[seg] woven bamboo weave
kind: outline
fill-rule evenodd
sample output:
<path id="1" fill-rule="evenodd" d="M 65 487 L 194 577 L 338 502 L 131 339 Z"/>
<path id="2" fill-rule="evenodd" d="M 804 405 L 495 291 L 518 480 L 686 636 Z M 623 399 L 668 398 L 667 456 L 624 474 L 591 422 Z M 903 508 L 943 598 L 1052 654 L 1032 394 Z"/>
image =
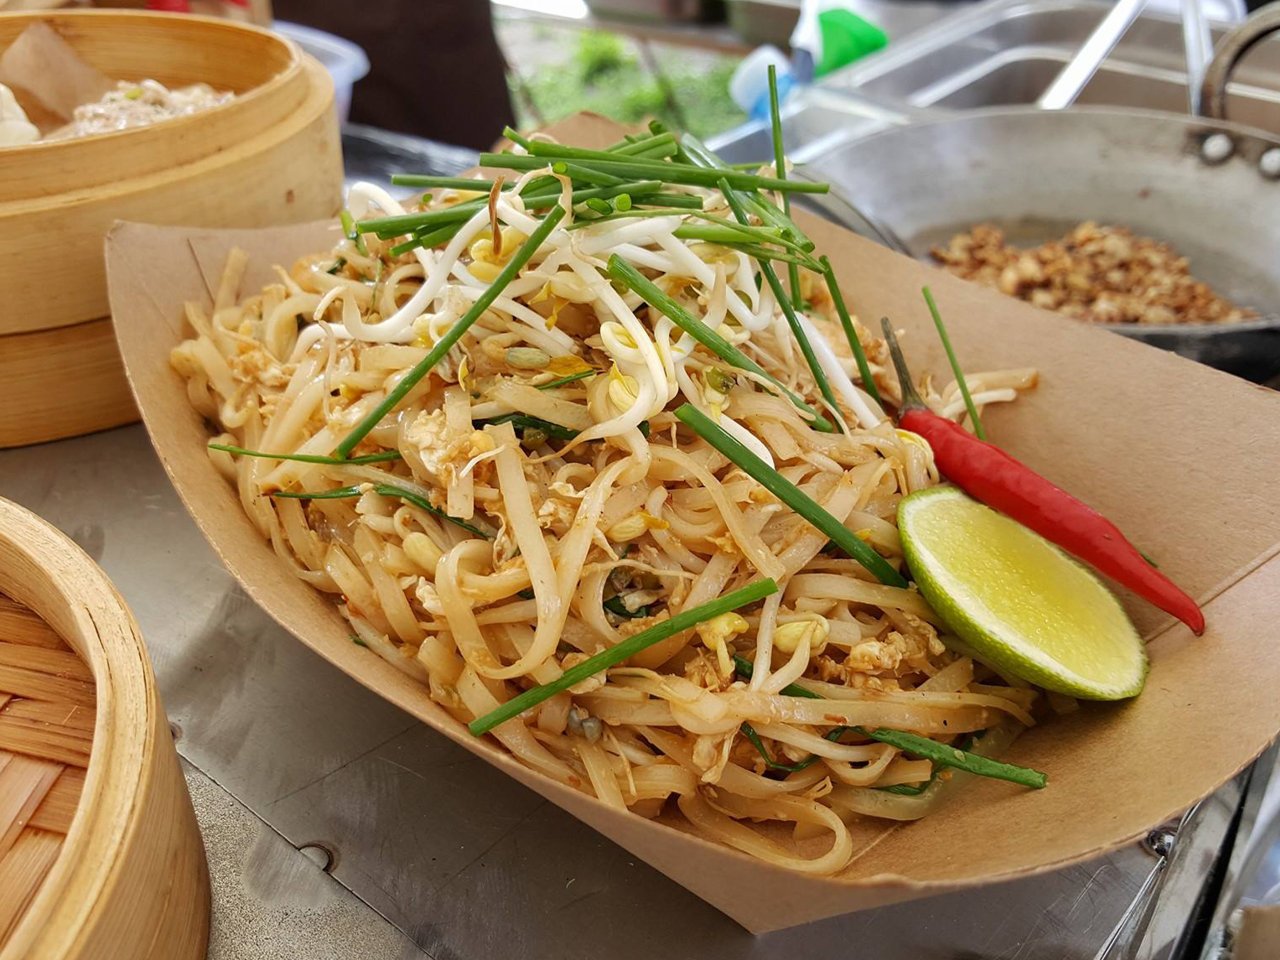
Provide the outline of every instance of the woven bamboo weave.
<path id="1" fill-rule="evenodd" d="M 79 803 L 92 744 L 95 715 L 95 689 L 92 673 L 76 653 L 33 612 L 0 593 L 0 949 L 5 945 L 59 855 Z"/>

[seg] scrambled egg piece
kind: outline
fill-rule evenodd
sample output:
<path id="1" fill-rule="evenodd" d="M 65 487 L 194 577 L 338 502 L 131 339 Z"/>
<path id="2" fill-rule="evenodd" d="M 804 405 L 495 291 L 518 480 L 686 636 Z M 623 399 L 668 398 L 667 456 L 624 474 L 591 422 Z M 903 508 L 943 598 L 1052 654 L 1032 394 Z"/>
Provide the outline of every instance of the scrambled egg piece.
<path id="1" fill-rule="evenodd" d="M 883 640 L 873 639 L 864 641 L 852 647 L 845 662 L 849 669 L 861 673 L 899 677 L 904 675 L 923 671 L 928 667 L 930 655 L 939 656 L 943 651 L 943 647 L 934 634 L 926 635 L 924 640 L 895 630 L 889 632 Z"/>
<path id="2" fill-rule="evenodd" d="M 451 436 L 448 431 L 444 410 L 440 409 L 428 413 L 424 411 L 417 416 L 406 432 L 406 441 L 417 448 L 422 464 L 431 478 L 441 485 L 446 487 L 457 479 L 459 473 L 472 458 L 495 449 L 495 442 L 492 437 L 482 431 L 474 431 L 464 436 Z"/>

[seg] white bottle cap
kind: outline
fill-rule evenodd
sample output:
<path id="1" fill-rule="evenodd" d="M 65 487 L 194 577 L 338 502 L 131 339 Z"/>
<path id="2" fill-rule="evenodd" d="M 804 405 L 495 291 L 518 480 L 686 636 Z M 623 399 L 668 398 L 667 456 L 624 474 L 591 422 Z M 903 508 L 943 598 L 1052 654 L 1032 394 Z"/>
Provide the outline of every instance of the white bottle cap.
<path id="1" fill-rule="evenodd" d="M 749 115 L 768 94 L 768 65 L 774 65 L 780 80 L 791 73 L 790 59 L 777 47 L 772 45 L 763 45 L 755 49 L 741 61 L 730 79 L 729 90 L 732 100 Z"/>

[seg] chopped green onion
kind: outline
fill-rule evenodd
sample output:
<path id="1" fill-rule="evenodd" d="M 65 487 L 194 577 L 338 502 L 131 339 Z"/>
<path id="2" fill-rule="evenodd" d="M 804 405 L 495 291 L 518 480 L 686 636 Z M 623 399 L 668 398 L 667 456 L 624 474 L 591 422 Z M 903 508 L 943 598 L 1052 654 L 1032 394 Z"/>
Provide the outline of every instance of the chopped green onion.
<path id="1" fill-rule="evenodd" d="M 864 390 L 880 405 L 882 402 L 870 370 L 868 361 L 851 319 L 831 265 L 829 259 L 824 255 L 818 259 L 843 329 L 858 367 Z"/>
<path id="2" fill-rule="evenodd" d="M 780 500 L 835 542 L 848 556 L 856 560 L 882 583 L 903 588 L 908 586 L 906 579 L 870 546 L 855 535 L 819 504 L 763 461 L 694 406 L 687 403 L 675 410 L 675 415 L 717 450 L 772 493 Z"/>
<path id="3" fill-rule="evenodd" d="M 615 210 L 621 212 L 629 212 L 632 208 L 632 198 L 628 193 L 622 193 L 614 200 L 613 205 Z"/>
<path id="4" fill-rule="evenodd" d="M 675 615 L 638 633 L 566 670 L 554 681 L 526 690 L 489 713 L 472 721 L 467 727 L 473 735 L 480 736 L 534 706 L 594 675 L 613 666 L 666 639 L 705 621 L 760 600 L 777 592 L 777 584 L 771 578 L 757 581 L 721 597 Z"/>
<path id="5" fill-rule="evenodd" d="M 497 425 L 510 422 L 517 430 L 535 429 L 540 431 L 548 437 L 561 440 L 572 440 L 578 436 L 578 431 L 550 421 L 522 413 L 512 412 L 483 420 L 477 421 L 477 425 Z"/>
<path id="6" fill-rule="evenodd" d="M 639 619 L 650 615 L 650 606 L 642 606 L 633 611 L 626 607 L 620 595 L 609 598 L 602 603 L 603 609 L 619 617 L 626 619 Z"/>
<path id="7" fill-rule="evenodd" d="M 372 484 L 372 491 L 382 496 L 395 497 L 417 506 L 425 511 L 475 535 L 487 539 L 492 539 L 492 534 L 462 519 L 450 515 L 415 492 L 392 484 Z M 301 491 L 275 491 L 269 496 L 291 499 L 348 499 L 363 496 L 362 484 L 348 486 L 326 491 L 315 492 Z"/>
<path id="8" fill-rule="evenodd" d="M 829 184 L 761 176 L 730 170 L 710 170 L 661 160 L 657 161 L 636 159 L 585 160 L 573 165 L 580 171 L 588 171 L 593 175 L 610 175 L 661 180 L 666 183 L 710 187 L 716 187 L 718 179 L 725 178 L 735 187 L 749 190 L 792 191 L 810 193 L 827 193 Z M 521 171 L 538 170 L 548 165 L 547 159 L 535 156 L 525 156 L 508 153 L 480 153 L 479 163 L 480 167 L 508 169 Z M 565 161 L 551 161 L 553 171 L 563 165 L 565 174 L 569 172 L 569 164 Z"/>
<path id="9" fill-rule="evenodd" d="M 426 357 L 405 374 L 395 388 L 338 444 L 337 453 L 345 458 L 367 436 L 441 360 L 475 322 L 483 315 L 539 248 L 565 215 L 564 207 L 556 206 L 547 215 L 492 282 L 466 312 L 432 348 Z"/>
<path id="10" fill-rule="evenodd" d="M 341 465 L 357 465 L 398 460 L 403 458 L 398 451 L 390 450 L 348 459 L 340 457 L 320 455 L 272 453 L 253 450 L 237 446 L 210 442 L 207 448 L 242 456 L 318 464 Z"/>
<path id="11" fill-rule="evenodd" d="M 701 344 L 731 365 L 761 376 L 773 384 L 799 409 L 812 416 L 814 428 L 830 433 L 834 429 L 830 423 L 802 399 L 707 325 L 693 316 L 631 265 L 614 253 L 608 263 L 607 272 L 613 279 L 626 285 L 654 308 L 662 313 Z"/>
<path id="12" fill-rule="evenodd" d="M 604 200 L 599 198 L 592 198 L 586 201 L 586 206 L 596 212 L 607 215 L 613 212 L 613 208 L 611 204 Z"/>
<path id="13" fill-rule="evenodd" d="M 594 369 L 589 369 L 553 380 L 547 383 L 539 385 L 536 389 L 543 390 L 558 388 L 596 375 L 600 372 Z"/>
<path id="14" fill-rule="evenodd" d="M 772 140 L 774 152 L 774 166 L 776 175 L 785 180 L 786 174 L 785 153 L 777 83 L 777 74 L 775 65 L 771 63 L 768 67 L 768 79 L 770 106 Z M 797 264 L 791 263 L 788 269 L 793 308 L 801 309 L 803 298 Z M 791 214 L 789 195 L 784 193 L 782 197 L 782 213 L 789 219 Z"/>
<path id="15" fill-rule="evenodd" d="M 368 648 L 368 644 L 359 636 L 355 634 L 351 634 L 349 638 L 355 644 L 362 647 Z"/>
<path id="16" fill-rule="evenodd" d="M 761 271 L 786 319 L 794 337 L 798 344 L 820 392 L 832 411 L 839 412 L 839 407 L 826 376 L 816 356 L 792 304 L 768 260 L 756 257 Z M 736 192 L 726 179 L 721 178 L 719 186 L 739 223 L 749 226 L 749 218 Z"/>
<path id="17" fill-rule="evenodd" d="M 967 385 L 965 377 L 954 351 L 944 324 L 929 287 L 925 286 L 922 291 L 962 396 L 976 435 L 981 441 L 986 439 L 985 431 Z"/>

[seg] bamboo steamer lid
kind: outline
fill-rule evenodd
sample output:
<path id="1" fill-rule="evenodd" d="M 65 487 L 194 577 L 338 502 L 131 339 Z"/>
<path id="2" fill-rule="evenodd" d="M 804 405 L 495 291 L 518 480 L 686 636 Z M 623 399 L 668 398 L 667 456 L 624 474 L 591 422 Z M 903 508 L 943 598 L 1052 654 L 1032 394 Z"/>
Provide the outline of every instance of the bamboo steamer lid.
<path id="1" fill-rule="evenodd" d="M 335 215 L 341 203 L 343 168 L 332 82 L 324 68 L 283 38 L 254 27 L 212 18 L 106 10 L 31 14 L 0 14 L 0 48 L 38 18 L 48 22 L 89 62 L 112 77 L 152 77 L 170 85 L 202 82 L 238 93 L 229 104 L 154 125 L 79 139 L 0 149 L 0 288 L 7 294 L 0 308 L 0 367 L 9 386 L 0 418 L 0 448 L 82 434 L 138 419 L 113 346 L 106 341 L 110 326 L 102 242 L 115 220 L 216 227 L 255 227 L 316 220 Z M 91 375 L 75 380 L 66 371 L 91 369 Z"/>
<path id="2" fill-rule="evenodd" d="M 102 571 L 64 535 L 28 512 L 0 498 L 0 960 L 191 960 L 205 956 L 210 908 L 207 868 L 196 822 L 141 637 L 128 610 Z"/>

